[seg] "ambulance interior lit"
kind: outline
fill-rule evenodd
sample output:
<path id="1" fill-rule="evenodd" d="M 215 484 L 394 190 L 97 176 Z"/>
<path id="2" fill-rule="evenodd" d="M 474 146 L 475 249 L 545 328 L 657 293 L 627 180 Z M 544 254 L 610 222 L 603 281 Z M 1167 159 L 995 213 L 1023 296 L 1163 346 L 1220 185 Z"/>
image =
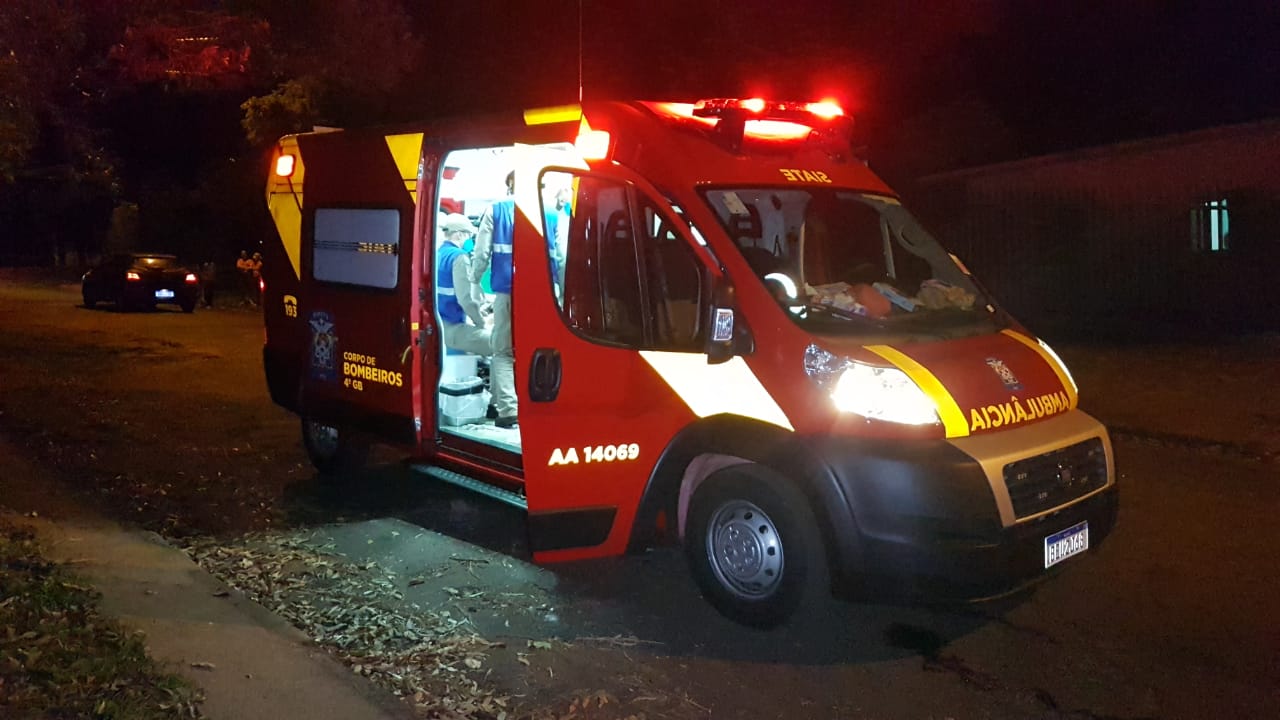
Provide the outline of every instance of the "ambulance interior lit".
<path id="1" fill-rule="evenodd" d="M 466 449 L 482 445 L 515 455 L 521 454 L 520 427 L 501 427 L 496 424 L 496 409 L 493 404 L 492 359 L 488 353 L 449 346 L 442 332 L 438 338 L 441 370 L 436 389 L 440 433 L 450 442 L 459 442 Z M 438 219 L 455 213 L 464 215 L 473 225 L 473 234 L 461 248 L 471 257 L 482 218 L 495 203 L 507 197 L 506 178 L 520 163 L 517 146 L 456 149 L 446 155 L 440 172 L 438 199 L 435 210 Z M 485 270 L 480 285 L 484 300 L 485 330 L 492 331 L 494 325 L 492 309 L 495 296 L 490 281 L 492 268 Z M 428 254 L 423 267 L 433 268 L 436 293 L 441 291 L 437 257 L 445 235 L 438 229 L 434 243 L 422 243 Z M 553 206 L 563 187 L 543 183 L 544 204 Z M 541 146 L 550 151 L 563 151 L 572 147 L 565 142 Z M 437 321 L 442 328 L 444 323 L 437 313 Z M 447 292 L 464 292 L 456 287 Z"/>

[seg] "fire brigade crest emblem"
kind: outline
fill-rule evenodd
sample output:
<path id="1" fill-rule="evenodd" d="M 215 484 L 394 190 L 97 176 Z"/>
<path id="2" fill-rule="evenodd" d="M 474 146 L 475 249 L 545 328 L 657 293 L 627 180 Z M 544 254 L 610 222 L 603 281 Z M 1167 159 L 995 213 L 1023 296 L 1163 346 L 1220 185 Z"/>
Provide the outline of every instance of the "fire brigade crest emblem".
<path id="1" fill-rule="evenodd" d="M 1007 389 L 1014 391 L 1022 389 L 1022 385 L 1018 379 L 1002 360 L 992 357 L 988 357 L 985 361 L 988 366 L 995 372 Z"/>
<path id="2" fill-rule="evenodd" d="M 312 313 L 309 318 L 309 325 L 311 329 L 311 373 L 314 378 L 320 380 L 331 381 L 336 379 L 336 359 L 337 338 L 333 331 L 335 326 L 330 316 L 324 312 L 317 311 Z"/>

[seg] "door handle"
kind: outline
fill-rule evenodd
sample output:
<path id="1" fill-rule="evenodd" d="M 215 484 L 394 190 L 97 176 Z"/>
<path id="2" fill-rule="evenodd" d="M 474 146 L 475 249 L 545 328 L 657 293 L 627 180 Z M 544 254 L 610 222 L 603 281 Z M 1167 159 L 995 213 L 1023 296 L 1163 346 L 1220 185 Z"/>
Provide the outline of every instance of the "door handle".
<path id="1" fill-rule="evenodd" d="M 559 350 L 552 348 L 538 348 L 534 352 L 530 366 L 529 391 L 530 399 L 534 402 L 552 402 L 558 397 L 562 376 L 562 364 Z"/>

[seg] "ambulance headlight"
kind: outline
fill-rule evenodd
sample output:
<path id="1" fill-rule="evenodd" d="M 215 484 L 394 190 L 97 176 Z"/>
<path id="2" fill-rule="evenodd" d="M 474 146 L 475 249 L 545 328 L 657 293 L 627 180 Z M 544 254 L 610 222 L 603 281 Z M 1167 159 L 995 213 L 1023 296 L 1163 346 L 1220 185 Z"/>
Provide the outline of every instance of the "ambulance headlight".
<path id="1" fill-rule="evenodd" d="M 895 368 L 878 367 L 851 361 L 831 390 L 831 396 L 837 408 L 869 418 L 910 425 L 937 424 L 940 420 L 935 403 L 903 372 Z"/>
<path id="2" fill-rule="evenodd" d="M 810 378 L 829 393 L 837 409 L 872 419 L 911 425 L 935 424 L 941 422 L 936 405 L 904 372 L 896 368 L 875 366 L 839 357 L 812 344 L 805 352 L 805 369 Z"/>

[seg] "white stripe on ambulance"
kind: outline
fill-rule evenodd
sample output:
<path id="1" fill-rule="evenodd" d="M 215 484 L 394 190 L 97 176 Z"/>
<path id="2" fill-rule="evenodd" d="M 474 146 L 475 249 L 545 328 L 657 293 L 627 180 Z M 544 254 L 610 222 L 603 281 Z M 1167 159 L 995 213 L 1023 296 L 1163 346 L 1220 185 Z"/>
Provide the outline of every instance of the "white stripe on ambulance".
<path id="1" fill-rule="evenodd" d="M 755 419 L 794 431 L 788 418 L 743 359 L 737 356 L 724 363 L 709 364 L 704 354 L 651 351 L 641 351 L 640 355 L 699 418 L 723 413 L 738 415 Z"/>

